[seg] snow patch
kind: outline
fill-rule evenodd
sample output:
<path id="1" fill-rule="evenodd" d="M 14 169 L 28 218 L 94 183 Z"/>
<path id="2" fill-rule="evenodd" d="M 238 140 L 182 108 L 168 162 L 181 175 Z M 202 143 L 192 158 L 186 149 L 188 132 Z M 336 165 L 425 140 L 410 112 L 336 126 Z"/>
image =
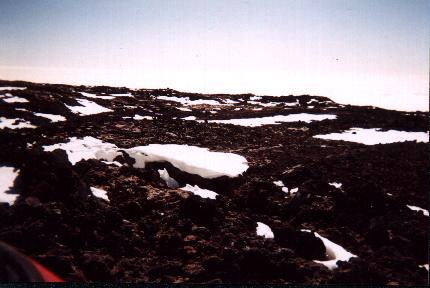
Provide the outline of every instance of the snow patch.
<path id="1" fill-rule="evenodd" d="M 423 268 L 427 270 L 428 272 L 429 270 L 429 264 L 422 264 L 424 265 L 419 265 L 420 268 Z"/>
<path id="2" fill-rule="evenodd" d="M 41 113 L 34 113 L 34 115 L 41 117 L 47 118 L 48 119 L 52 122 L 66 121 L 67 120 L 64 116 L 51 114 Z"/>
<path id="3" fill-rule="evenodd" d="M 425 209 L 415 206 L 410 205 L 406 205 L 408 208 L 414 211 L 420 212 L 421 211 L 425 216 L 429 216 L 429 211 Z"/>
<path id="4" fill-rule="evenodd" d="M 65 104 L 65 106 L 73 112 L 73 113 L 83 115 L 90 115 L 102 113 L 107 112 L 112 112 L 113 110 L 104 107 L 94 102 L 84 99 L 76 99 L 81 106 L 70 106 Z"/>
<path id="5" fill-rule="evenodd" d="M 222 104 L 215 100 L 200 99 L 196 100 L 190 100 L 189 97 L 185 97 L 165 96 L 158 96 L 157 99 L 162 100 L 171 101 L 180 103 L 184 105 L 204 105 L 202 104 L 211 105 L 220 105 Z"/>
<path id="6" fill-rule="evenodd" d="M 144 168 L 146 162 L 154 162 L 167 161 L 177 168 L 191 174 L 196 174 L 206 178 L 214 178 L 222 176 L 237 177 L 248 169 L 247 160 L 242 156 L 233 153 L 213 152 L 201 147 L 175 144 L 151 144 L 146 146 L 140 146 L 125 150 L 127 153 L 136 160 L 135 167 L 140 168 Z"/>
<path id="7" fill-rule="evenodd" d="M 172 144 L 152 144 L 145 146 L 140 146 L 128 149 L 121 149 L 137 161 L 133 167 L 140 168 L 144 168 L 146 162 L 158 162 L 167 161 L 177 168 L 185 172 L 192 174 L 196 174 L 206 178 L 214 178 L 223 176 L 236 177 L 240 175 L 248 169 L 247 160 L 242 156 L 233 153 L 213 152 L 208 149 L 195 146 Z M 92 137 L 88 136 L 81 139 L 74 137 L 69 138 L 69 142 L 56 144 L 43 147 L 45 151 L 52 151 L 56 149 L 62 149 L 66 151 L 70 162 L 74 165 L 81 160 L 96 159 L 110 161 L 112 162 L 116 156 L 121 155 L 120 148 L 113 144 L 104 142 Z"/>
<path id="8" fill-rule="evenodd" d="M 424 142 L 428 142 L 429 137 L 429 133 L 423 132 L 412 132 L 393 130 L 384 131 L 380 131 L 380 128 L 373 128 L 369 129 L 359 128 L 352 128 L 348 130 L 341 133 L 332 133 L 324 135 L 316 135 L 312 137 L 317 138 L 328 140 L 339 140 L 344 141 L 361 143 L 366 145 L 385 144 L 397 142 L 411 141 Z"/>
<path id="9" fill-rule="evenodd" d="M 342 183 L 332 182 L 328 183 L 328 184 L 335 187 L 336 188 L 340 189 L 342 185 Z"/>
<path id="10" fill-rule="evenodd" d="M 183 111 L 189 112 L 193 111 L 191 109 L 183 107 L 176 107 L 176 109 Z"/>
<path id="11" fill-rule="evenodd" d="M 4 87 L 0 87 L 0 91 L 7 90 L 24 90 L 28 88 L 26 87 L 17 87 L 8 86 Z"/>
<path id="12" fill-rule="evenodd" d="M 219 194 L 215 192 L 210 190 L 204 189 L 201 188 L 197 185 L 192 186 L 188 184 L 186 184 L 186 186 L 180 189 L 185 191 L 192 192 L 192 193 L 201 197 L 204 198 L 216 199 L 216 198 L 218 195 Z"/>
<path id="13" fill-rule="evenodd" d="M 15 96 L 11 96 L 13 97 L 3 98 L 2 99 L 2 100 L 8 103 L 28 103 L 29 101 L 27 99 Z"/>
<path id="14" fill-rule="evenodd" d="M 110 96 L 98 95 L 90 93 L 84 92 L 79 92 L 82 96 L 90 98 L 102 99 L 107 100 L 111 100 L 115 98 L 116 97 Z"/>
<path id="15" fill-rule="evenodd" d="M 106 191 L 95 187 L 90 187 L 90 189 L 92 193 L 95 197 L 101 198 L 109 202 L 109 197 L 108 199 L 107 193 Z"/>
<path id="16" fill-rule="evenodd" d="M 189 121 L 195 120 L 198 119 L 194 116 L 186 116 L 188 117 L 181 118 L 181 119 Z"/>
<path id="17" fill-rule="evenodd" d="M 149 120 L 153 120 L 153 117 L 149 116 L 142 116 L 138 114 L 135 114 L 133 118 L 135 120 L 145 120 L 143 119 Z"/>
<path id="18" fill-rule="evenodd" d="M 14 186 L 14 182 L 19 173 L 19 170 L 17 170 L 13 167 L 4 166 L 0 166 L 0 202 L 5 203 L 9 203 L 10 205 L 14 205 L 13 204 L 19 195 L 17 194 L 10 194 L 6 193 L 8 190 Z"/>
<path id="19" fill-rule="evenodd" d="M 265 238 L 274 238 L 274 235 L 270 227 L 267 225 L 261 222 L 257 222 L 257 225 L 256 232 L 258 236 L 262 236 Z"/>
<path id="20" fill-rule="evenodd" d="M 314 232 L 314 235 L 322 240 L 324 245 L 326 249 L 326 255 L 329 260 L 323 261 L 317 260 L 313 260 L 314 262 L 319 263 L 324 265 L 331 270 L 332 270 L 338 267 L 336 263 L 338 261 L 348 261 L 353 257 L 357 257 L 357 256 L 345 250 L 344 248 L 337 244 L 320 235 L 316 232 Z M 310 230 L 302 229 L 301 231 L 311 232 L 312 233 Z"/>
<path id="21" fill-rule="evenodd" d="M 217 123 L 238 125 L 242 126 L 251 127 L 256 127 L 266 125 L 279 124 L 282 122 L 296 122 L 301 121 L 309 123 L 313 121 L 320 121 L 328 119 L 333 120 L 331 119 L 336 119 L 336 115 L 324 114 L 318 114 L 298 113 L 300 114 L 280 115 L 272 116 L 257 118 L 243 118 L 239 119 L 219 120 L 210 120 L 207 122 Z"/>
<path id="22" fill-rule="evenodd" d="M 111 165 L 109 164 L 116 165 L 117 167 L 121 167 L 123 166 L 120 162 L 116 161 L 100 161 L 106 164 Z"/>
<path id="23" fill-rule="evenodd" d="M 72 165 L 74 165 L 78 162 L 82 160 L 95 159 L 101 159 L 109 161 L 113 161 L 113 159 L 117 156 L 122 154 L 116 150 L 119 148 L 116 145 L 104 142 L 98 139 L 94 138 L 90 136 L 87 136 L 82 139 L 78 139 L 75 137 L 71 137 L 69 142 L 56 144 L 47 146 L 43 146 L 44 151 L 53 151 L 56 149 L 61 149 L 66 151 L 68 158 Z"/>
<path id="24" fill-rule="evenodd" d="M 158 172 L 160 176 L 161 179 L 165 181 L 165 182 L 169 188 L 173 188 L 174 189 L 179 187 L 179 184 L 174 178 L 170 177 L 170 176 L 167 170 L 165 168 L 162 170 L 158 170 Z"/>
<path id="25" fill-rule="evenodd" d="M 33 125 L 29 122 L 22 119 L 17 118 L 9 119 L 4 117 L 0 117 L 0 129 L 8 128 L 12 129 L 29 128 L 35 128 L 37 127 Z M 19 123 L 15 123 L 18 122 L 19 120 Z"/>

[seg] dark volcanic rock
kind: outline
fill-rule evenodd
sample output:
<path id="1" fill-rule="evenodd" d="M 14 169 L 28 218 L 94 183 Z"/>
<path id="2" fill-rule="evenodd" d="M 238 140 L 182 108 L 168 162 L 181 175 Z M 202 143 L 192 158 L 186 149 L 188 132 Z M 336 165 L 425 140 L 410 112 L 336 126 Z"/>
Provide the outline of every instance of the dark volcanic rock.
<path id="1" fill-rule="evenodd" d="M 428 113 L 392 111 L 373 107 L 360 107 L 338 104 L 325 97 L 307 95 L 275 97 L 266 96 L 257 102 L 277 104 L 266 107 L 253 103 L 253 94 L 236 95 L 184 93 L 170 89 L 148 89 L 130 90 L 124 87 L 55 85 L 0 80 L 0 87 L 12 86 L 27 87 L 23 90 L 1 91 L 29 100 L 24 103 L 8 103 L 0 98 L 0 116 L 10 119 L 20 118 L 15 124 L 27 121 L 37 128 L 0 129 L 0 166 L 16 167 L 19 175 L 7 193 L 20 194 L 14 204 L 0 203 L 0 240 L 15 246 L 18 250 L 33 258 L 67 281 L 108 281 L 123 282 L 229 284 L 305 284 L 428 285 L 428 271 L 421 266 L 428 263 L 428 217 L 421 212 L 410 210 L 406 204 L 426 209 L 428 202 L 428 144 L 411 141 L 380 145 L 365 145 L 358 143 L 317 139 L 313 135 L 339 132 L 353 127 L 422 132 L 428 132 Z M 241 176 L 232 178 L 226 176 L 210 179 L 184 172 L 168 162 L 152 162 L 141 168 L 134 168 L 135 161 L 124 149 L 156 143 L 190 145 L 207 148 L 211 151 L 235 153 L 247 158 L 249 167 Z M 43 146 L 68 142 L 71 137 L 80 138 L 90 136 L 116 145 L 121 153 L 109 164 L 97 159 L 82 160 L 72 166 L 65 151 L 43 152 Z M 209 122 L 207 120 L 264 117 L 298 113 L 335 114 L 336 120 L 282 123 L 257 127 L 247 127 Z M 357 256 L 347 261 L 339 261 L 337 269 L 332 270 L 312 260 L 328 260 L 323 242 L 303 229 L 315 231 Z M 84 116 L 74 114 L 66 105 L 79 106 L 77 99 L 85 98 L 79 91 L 106 97 L 112 93 L 131 94 L 111 99 L 93 98 L 86 99 L 114 111 Z M 227 98 L 240 104 L 214 106 L 204 104 L 185 107 L 174 101 L 158 100 L 157 96 L 188 97 L 192 100 L 216 100 L 224 104 Z M 218 192 L 216 199 L 204 198 L 179 189 L 187 184 Z M 273 230 L 274 239 L 256 235 L 257 222 L 263 222 Z M 179 183 L 179 187 L 169 188 L 157 172 L 163 168 Z M 66 121 L 54 122 L 33 113 L 46 113 L 64 116 Z M 105 190 L 109 201 L 92 195 L 91 187 Z M 192 115 L 202 122 L 182 120 Z M 278 186 L 275 181 L 282 181 L 289 191 Z M 136 114 L 154 118 L 137 120 Z M 333 182 L 342 183 L 341 187 L 331 186 Z"/>

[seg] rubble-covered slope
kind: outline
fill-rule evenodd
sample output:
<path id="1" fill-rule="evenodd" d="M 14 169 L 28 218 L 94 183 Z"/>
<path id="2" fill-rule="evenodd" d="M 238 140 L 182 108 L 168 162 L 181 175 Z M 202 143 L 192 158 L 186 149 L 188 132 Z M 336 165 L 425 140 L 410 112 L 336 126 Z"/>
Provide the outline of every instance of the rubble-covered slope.
<path id="1" fill-rule="evenodd" d="M 391 111 L 378 108 L 340 105 L 325 97 L 309 96 L 206 95 L 179 92 L 169 89 L 139 89 L 39 84 L 15 81 L 0 81 L 0 203 L 0 238 L 35 259 L 67 281 L 113 281 L 179 283 L 321 283 L 427 284 L 428 270 L 428 113 Z"/>

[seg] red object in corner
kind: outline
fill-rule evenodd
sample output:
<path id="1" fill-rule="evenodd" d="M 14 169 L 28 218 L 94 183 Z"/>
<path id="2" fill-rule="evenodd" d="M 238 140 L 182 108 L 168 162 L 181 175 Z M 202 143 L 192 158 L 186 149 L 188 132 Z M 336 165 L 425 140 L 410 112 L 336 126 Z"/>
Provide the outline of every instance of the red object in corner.
<path id="1" fill-rule="evenodd" d="M 65 282 L 62 279 L 50 271 L 34 260 L 30 259 L 30 260 L 35 267 L 43 278 L 44 282 Z"/>

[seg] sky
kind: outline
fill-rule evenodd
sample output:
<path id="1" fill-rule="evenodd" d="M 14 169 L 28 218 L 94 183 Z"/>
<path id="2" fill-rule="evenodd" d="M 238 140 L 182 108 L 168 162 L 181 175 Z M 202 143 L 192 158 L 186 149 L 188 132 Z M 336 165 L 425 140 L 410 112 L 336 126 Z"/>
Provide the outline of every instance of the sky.
<path id="1" fill-rule="evenodd" d="M 259 95 L 298 95 L 305 94 L 326 96 L 340 103 L 359 105 L 369 105 L 405 111 L 429 111 L 429 70 L 430 0 L 278 0 L 212 0 L 168 1 L 164 0 L 0 0 L 0 79 L 55 83 L 122 86 L 133 88 L 170 88 L 182 91 L 208 93 L 253 93 Z"/>

